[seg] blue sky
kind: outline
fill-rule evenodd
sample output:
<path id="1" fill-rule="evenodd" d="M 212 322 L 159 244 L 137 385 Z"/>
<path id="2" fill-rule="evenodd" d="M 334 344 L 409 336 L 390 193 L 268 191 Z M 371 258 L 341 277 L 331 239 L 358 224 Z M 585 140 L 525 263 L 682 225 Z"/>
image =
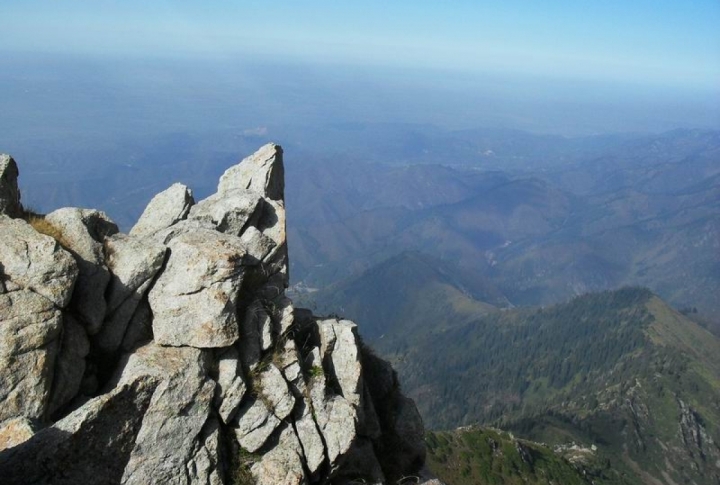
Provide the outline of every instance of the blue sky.
<path id="1" fill-rule="evenodd" d="M 514 0 L 488 2 L 466 1 L 445 2 L 416 0 L 346 2 L 325 0 L 261 1 L 154 1 L 3 0 L 0 10 L 0 49 L 12 52 L 52 52 L 138 56 L 256 56 L 271 59 L 409 67 L 434 67 L 479 71 L 510 72 L 555 77 L 660 84 L 715 90 L 720 82 L 720 0 L 644 0 L 564 1 Z"/>

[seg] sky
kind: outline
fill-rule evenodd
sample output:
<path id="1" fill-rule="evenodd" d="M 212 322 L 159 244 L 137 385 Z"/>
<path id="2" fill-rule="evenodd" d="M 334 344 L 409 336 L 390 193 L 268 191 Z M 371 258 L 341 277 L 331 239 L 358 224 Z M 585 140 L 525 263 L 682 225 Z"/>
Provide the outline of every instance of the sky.
<path id="1" fill-rule="evenodd" d="M 486 2 L 460 0 L 444 2 L 419 0 L 366 0 L 359 2 L 320 0 L 265 1 L 115 0 L 3 0 L 0 6 L 0 51 L 7 53 L 51 53 L 135 57 L 214 57 L 253 56 L 261 58 L 310 62 L 515 73 L 568 79 L 621 81 L 627 83 L 678 86 L 691 90 L 719 90 L 720 76 L 720 0 L 549 0 L 510 0 Z"/>

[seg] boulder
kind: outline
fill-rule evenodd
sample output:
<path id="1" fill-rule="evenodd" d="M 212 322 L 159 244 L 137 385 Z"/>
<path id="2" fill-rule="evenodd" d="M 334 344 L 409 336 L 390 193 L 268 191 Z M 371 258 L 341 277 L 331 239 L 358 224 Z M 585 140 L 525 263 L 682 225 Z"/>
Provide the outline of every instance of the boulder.
<path id="1" fill-rule="evenodd" d="M 191 209 L 189 215 L 189 220 L 196 220 L 210 224 L 217 230 L 224 233 L 239 236 L 250 220 L 258 217 L 261 200 L 258 195 L 250 191 L 238 189 L 221 194 L 217 193 L 200 202 Z"/>
<path id="2" fill-rule="evenodd" d="M 261 447 L 275 430 L 291 413 L 295 405 L 295 399 L 280 371 L 274 364 L 270 363 L 267 368 L 255 376 L 253 382 L 254 399 L 248 401 L 244 407 L 237 413 L 237 418 L 233 426 L 238 443 L 249 452 L 255 452 Z"/>
<path id="3" fill-rule="evenodd" d="M 24 211 L 20 202 L 20 193 L 17 182 L 19 173 L 16 163 L 13 158 L 6 154 L 0 154 L 0 215 L 6 215 L 13 218 L 21 216 Z"/>
<path id="4" fill-rule="evenodd" d="M 30 483 L 40 485 L 103 485 L 120 482 L 148 406 L 157 383 L 154 379 L 143 377 L 115 388 L 111 392 L 95 398 L 53 425 L 40 431 L 20 445 L 0 453 L 0 474 L 3 485 L 25 485 Z M 159 483 L 152 480 L 145 483 Z"/>
<path id="5" fill-rule="evenodd" d="M 282 374 L 274 363 L 269 363 L 267 368 L 258 374 L 256 378 L 256 391 L 268 406 L 269 410 L 280 420 L 284 420 L 289 416 L 293 409 L 295 404 L 295 398 L 288 386 Z"/>
<path id="6" fill-rule="evenodd" d="M 23 220 L 0 216 L 0 287 L 4 287 L 5 291 L 24 289 L 40 294 L 60 308 L 66 307 L 69 303 L 78 274 L 78 266 L 73 257 L 59 245 L 57 241 L 51 237 L 39 233 Z"/>
<path id="7" fill-rule="evenodd" d="M 242 400 L 246 396 L 247 388 L 238 351 L 234 347 L 230 347 L 219 354 L 218 359 L 218 365 L 217 392 L 215 398 L 215 405 L 221 418 L 224 423 L 229 424 L 236 414 Z"/>
<path id="8" fill-rule="evenodd" d="M 283 151 L 280 146 L 272 143 L 263 146 L 252 155 L 244 159 L 238 164 L 230 168 L 221 176 L 218 187 L 218 193 L 223 194 L 236 189 L 242 189 L 251 191 L 274 200 L 282 200 L 284 196 L 284 176 Z"/>
<path id="9" fill-rule="evenodd" d="M 176 183 L 164 191 L 158 194 L 152 199 L 143 212 L 135 226 L 131 229 L 129 235 L 137 237 L 145 237 L 167 228 L 186 218 L 187 215 L 194 203 L 192 192 L 184 184 Z"/>
<path id="10" fill-rule="evenodd" d="M 295 421 L 295 428 L 298 438 L 301 443 L 304 454 L 305 462 L 308 469 L 309 473 L 315 476 L 326 459 L 324 442 L 321 435 L 314 420 L 312 406 L 309 400 L 304 399 L 299 406 L 297 411 L 298 415 Z"/>
<path id="11" fill-rule="evenodd" d="M 304 459 L 302 448 L 291 426 L 286 424 L 280 432 L 276 444 L 266 453 L 262 456 L 260 460 L 251 467 L 251 472 L 255 481 L 256 485 L 298 485 L 307 483 L 303 467 Z"/>
<path id="12" fill-rule="evenodd" d="M 261 232 L 255 226 L 248 226 L 241 235 L 241 240 L 246 248 L 248 255 L 255 259 L 257 262 L 261 262 L 267 259 L 277 245 L 275 241 Z"/>
<path id="13" fill-rule="evenodd" d="M 153 332 L 156 342 L 163 345 L 187 345 L 202 348 L 217 348 L 231 346 L 239 338 L 239 328 L 237 318 L 237 302 L 244 274 L 245 249 L 238 238 L 207 230 L 200 230 L 181 234 L 169 242 L 170 255 L 164 270 L 149 293 L 149 301 L 153 314 Z"/>
<path id="14" fill-rule="evenodd" d="M 283 289 L 288 287 L 288 256 L 285 206 L 282 200 L 277 201 L 268 199 L 263 199 L 262 210 L 259 218 L 255 224 L 256 228 L 265 236 L 274 242 L 274 248 L 262 259 L 266 264 L 268 274 L 276 275 L 274 274 L 282 275 L 281 283 Z"/>
<path id="15" fill-rule="evenodd" d="M 215 391 L 215 382 L 207 376 L 213 360 L 209 351 L 186 347 L 164 347 L 151 343 L 140 348 L 123 359 L 119 376 L 115 378 L 120 386 L 146 376 L 160 381 L 142 418 L 142 423 L 123 475 L 122 484 L 172 483 L 186 484 L 195 483 L 219 483 L 212 478 L 219 472 L 207 459 L 213 449 L 217 455 L 217 436 L 213 432 L 217 427 L 217 422 L 212 416 L 212 402 Z"/>
<path id="16" fill-rule="evenodd" d="M 145 293 L 163 264 L 166 251 L 166 246 L 147 240 L 143 240 L 118 234 L 113 236 L 105 241 L 106 264 L 111 273 L 111 278 L 105 294 L 107 305 L 107 315 L 101 330 L 94 338 L 94 342 L 101 351 L 111 353 L 118 349 L 123 339 L 128 325 Z"/>
<path id="17" fill-rule="evenodd" d="M 117 226 L 102 212 L 94 210 L 74 208 L 63 208 L 55 211 L 45 216 L 45 221 L 55 228 L 58 232 L 66 249 L 75 257 L 79 269 L 79 273 L 73 294 L 70 306 L 84 325 L 90 335 L 96 334 L 101 328 L 106 312 L 106 306 L 104 294 L 110 278 L 110 274 L 104 262 L 103 244 L 104 239 L 118 232 Z"/>
<path id="18" fill-rule="evenodd" d="M 310 371 L 310 381 L 308 385 L 311 408 L 314 412 L 314 416 L 317 427 L 324 440 L 326 457 L 330 463 L 337 464 L 340 460 L 350 449 L 357 435 L 358 414 L 356 408 L 342 396 L 337 395 L 333 392 L 328 380 L 327 370 L 322 367 L 323 362 L 319 348 L 315 348 L 308 354 L 305 365 Z"/>
<path id="19" fill-rule="evenodd" d="M 321 353 L 325 361 L 331 364 L 330 371 L 339 385 L 342 397 L 355 406 L 359 406 L 363 392 L 361 378 L 361 366 L 359 354 L 359 340 L 357 334 L 357 325 L 347 320 L 325 319 L 317 322 L 321 339 Z"/>
<path id="20" fill-rule="evenodd" d="M 54 365 L 57 354 L 62 327 L 62 316 L 60 310 L 56 309 L 50 300 L 30 291 L 22 290 L 0 295 L 0 421 L 19 416 L 24 416 L 35 419 L 45 418 L 51 388 Z"/>
<path id="21" fill-rule="evenodd" d="M 237 414 L 232 426 L 237 441 L 242 448 L 248 452 L 253 453 L 260 449 L 271 435 L 279 426 L 281 422 L 272 412 L 262 399 L 255 398 L 247 399 Z"/>
<path id="22" fill-rule="evenodd" d="M 326 459 L 324 442 L 313 416 L 313 410 L 309 395 L 308 385 L 305 381 L 305 377 L 301 366 L 296 344 L 292 339 L 288 339 L 281 354 L 277 358 L 278 365 L 297 401 L 293 414 L 294 428 L 303 450 L 304 460 L 311 479 L 317 478 L 317 473 Z M 309 369 L 312 378 L 313 371 Z"/>

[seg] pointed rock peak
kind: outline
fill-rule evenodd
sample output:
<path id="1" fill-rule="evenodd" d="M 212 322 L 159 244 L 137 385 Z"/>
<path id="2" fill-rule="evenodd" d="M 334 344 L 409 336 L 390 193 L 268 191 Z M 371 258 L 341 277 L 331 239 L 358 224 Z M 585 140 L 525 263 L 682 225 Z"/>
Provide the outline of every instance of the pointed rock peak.
<path id="1" fill-rule="evenodd" d="M 19 173 L 16 163 L 13 158 L 6 154 L 0 154 L 0 214 L 4 214 L 13 217 L 19 217 L 22 213 L 22 207 L 20 201 L 20 193 L 17 182 Z"/>
<path id="2" fill-rule="evenodd" d="M 219 182 L 218 193 L 222 194 L 232 190 L 241 189 L 253 191 L 273 200 L 284 200 L 284 177 L 283 152 L 282 147 L 273 143 L 268 143 L 252 155 L 244 159 L 238 164 L 228 169 L 222 176 Z"/>
<path id="3" fill-rule="evenodd" d="M 188 213 L 195 202 L 191 191 L 187 186 L 180 183 L 175 183 L 164 191 L 156 195 L 150 202 L 142 214 L 135 226 L 130 230 L 130 236 L 143 237 L 152 234 L 169 227 L 186 218 Z"/>

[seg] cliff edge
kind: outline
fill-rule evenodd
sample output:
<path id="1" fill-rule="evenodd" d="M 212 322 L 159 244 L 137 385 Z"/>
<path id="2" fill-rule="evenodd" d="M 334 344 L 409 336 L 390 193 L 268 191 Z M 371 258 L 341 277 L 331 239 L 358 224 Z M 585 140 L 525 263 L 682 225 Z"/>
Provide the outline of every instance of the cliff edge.
<path id="1" fill-rule="evenodd" d="M 421 476 L 425 458 L 424 429 L 414 402 L 402 395 L 395 370 L 363 345 L 354 323 L 343 319 L 317 317 L 297 307 L 284 295 L 288 282 L 288 256 L 285 225 L 283 152 L 279 146 L 270 143 L 223 173 L 216 193 L 196 203 L 189 188 L 177 183 L 153 198 L 129 234 L 122 234 L 106 214 L 92 209 L 64 208 L 45 215 L 31 213 L 21 206 L 17 163 L 7 155 L 0 156 L 0 475 L 4 484 L 263 484 L 440 483 Z"/>

